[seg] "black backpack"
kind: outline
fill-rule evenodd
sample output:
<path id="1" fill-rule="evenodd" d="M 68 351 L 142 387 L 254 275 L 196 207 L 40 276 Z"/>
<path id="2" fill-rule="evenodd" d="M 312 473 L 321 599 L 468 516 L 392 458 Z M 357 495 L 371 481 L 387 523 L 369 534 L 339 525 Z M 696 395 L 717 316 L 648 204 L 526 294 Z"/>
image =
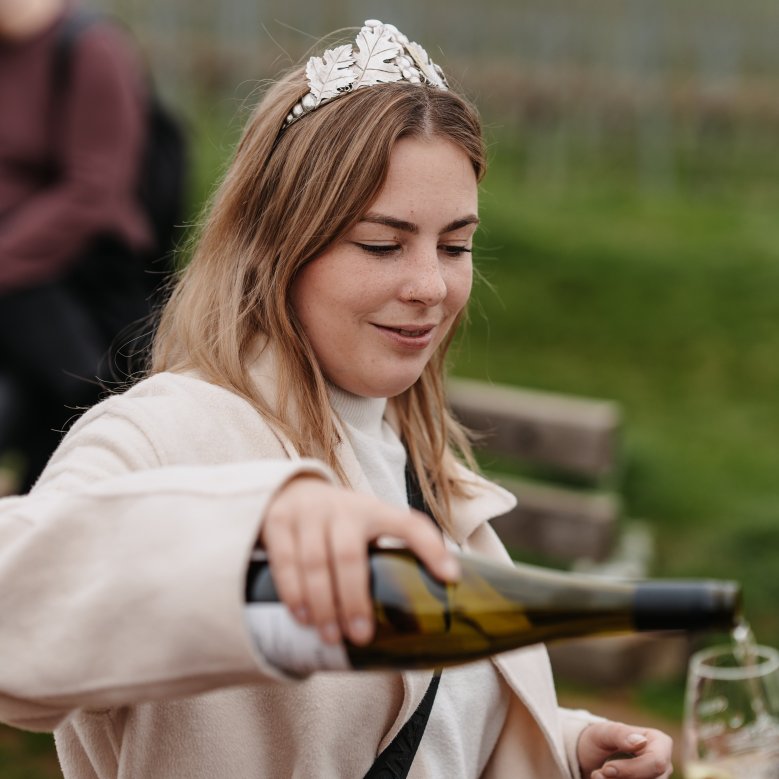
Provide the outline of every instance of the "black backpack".
<path id="1" fill-rule="evenodd" d="M 188 163 L 187 139 L 181 124 L 161 101 L 149 78 L 146 146 L 139 178 L 138 196 L 153 229 L 154 247 L 144 259 L 149 292 L 156 292 L 175 269 L 174 250 L 181 230 L 184 216 Z M 108 19 L 101 14 L 79 9 L 70 13 L 61 24 L 55 46 L 54 65 L 55 95 L 64 95 L 70 76 L 71 55 L 81 33 L 95 23 L 105 23 Z"/>

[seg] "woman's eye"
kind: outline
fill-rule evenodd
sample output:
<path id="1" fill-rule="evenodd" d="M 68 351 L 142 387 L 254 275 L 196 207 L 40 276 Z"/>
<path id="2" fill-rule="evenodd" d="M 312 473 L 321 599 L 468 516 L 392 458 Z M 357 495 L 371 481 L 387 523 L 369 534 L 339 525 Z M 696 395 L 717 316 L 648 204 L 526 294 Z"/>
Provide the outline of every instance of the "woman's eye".
<path id="1" fill-rule="evenodd" d="M 388 255 L 398 250 L 399 246 L 396 244 L 366 244 L 355 241 L 355 245 L 367 252 L 371 254 L 382 256 Z"/>
<path id="2" fill-rule="evenodd" d="M 442 245 L 438 248 L 444 253 L 450 256 L 456 257 L 457 256 L 461 256 L 464 254 L 471 253 L 473 249 L 460 245 Z"/>

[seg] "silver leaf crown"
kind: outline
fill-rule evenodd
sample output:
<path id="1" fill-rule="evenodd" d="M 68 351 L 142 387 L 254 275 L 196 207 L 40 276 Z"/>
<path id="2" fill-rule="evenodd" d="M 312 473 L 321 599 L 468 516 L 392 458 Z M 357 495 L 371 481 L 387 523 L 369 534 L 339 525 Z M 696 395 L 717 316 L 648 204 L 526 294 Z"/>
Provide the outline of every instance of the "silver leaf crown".
<path id="1" fill-rule="evenodd" d="M 342 45 L 325 51 L 321 57 L 314 56 L 309 59 L 305 70 L 310 90 L 292 109 L 285 119 L 282 130 L 306 114 L 315 110 L 323 104 L 354 90 L 382 83 L 404 81 L 414 84 L 426 84 L 448 90 L 448 84 L 440 67 L 432 62 L 426 51 L 419 44 L 412 42 L 393 25 L 374 20 L 367 20 L 356 37 L 355 43 Z"/>

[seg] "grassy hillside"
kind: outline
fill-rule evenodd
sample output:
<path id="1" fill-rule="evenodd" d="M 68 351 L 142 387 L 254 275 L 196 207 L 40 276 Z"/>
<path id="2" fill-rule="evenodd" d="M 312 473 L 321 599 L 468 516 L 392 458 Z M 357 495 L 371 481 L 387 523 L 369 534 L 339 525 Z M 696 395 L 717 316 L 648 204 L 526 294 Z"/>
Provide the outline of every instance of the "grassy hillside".
<path id="1" fill-rule="evenodd" d="M 650 520 L 656 530 L 659 549 L 656 574 L 731 577 L 744 581 L 747 617 L 753 622 L 760 640 L 779 643 L 779 619 L 774 606 L 779 594 L 779 402 L 779 193 L 771 185 L 770 158 L 755 157 L 748 175 L 728 179 L 727 172 L 710 165 L 705 177 L 688 164 L 687 178 L 671 190 L 637 190 L 629 171 L 604 165 L 569 170 L 564 186 L 534 174 L 519 151 L 498 142 L 482 198 L 483 225 L 477 262 L 485 281 L 477 287 L 470 328 L 454 364 L 457 373 L 521 385 L 618 399 L 625 411 L 624 468 L 620 481 L 629 514 Z"/>

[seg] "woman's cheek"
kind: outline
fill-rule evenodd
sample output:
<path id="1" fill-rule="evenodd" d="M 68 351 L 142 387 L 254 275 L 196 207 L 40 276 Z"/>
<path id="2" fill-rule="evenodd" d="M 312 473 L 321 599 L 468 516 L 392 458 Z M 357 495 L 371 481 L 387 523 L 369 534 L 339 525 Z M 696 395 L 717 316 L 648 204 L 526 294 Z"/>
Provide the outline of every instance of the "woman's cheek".
<path id="1" fill-rule="evenodd" d="M 473 276 L 471 263 L 469 262 L 466 267 L 460 268 L 454 276 L 451 287 L 449 287 L 453 314 L 455 317 L 465 307 L 469 299 L 471 293 Z"/>

